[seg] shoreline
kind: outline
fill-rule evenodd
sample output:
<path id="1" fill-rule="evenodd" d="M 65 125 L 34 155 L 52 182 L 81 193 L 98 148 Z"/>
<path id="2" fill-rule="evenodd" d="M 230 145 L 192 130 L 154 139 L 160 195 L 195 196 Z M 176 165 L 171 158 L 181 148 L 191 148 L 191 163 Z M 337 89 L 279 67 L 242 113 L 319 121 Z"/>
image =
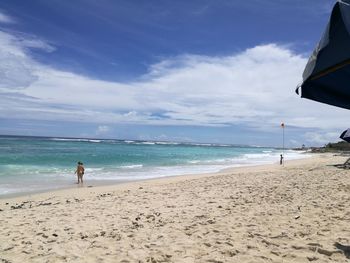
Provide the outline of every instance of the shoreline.
<path id="1" fill-rule="evenodd" d="M 273 148 L 263 147 L 223 145 L 205 144 L 201 145 L 195 144 L 184 145 L 180 144 L 165 144 L 158 142 L 114 141 L 106 142 L 102 141 L 98 143 L 87 142 L 80 139 L 64 141 L 57 141 L 53 138 L 42 139 L 42 138 L 28 139 L 27 137 L 19 138 L 15 137 L 11 139 L 4 139 L 1 144 L 6 146 L 2 156 L 2 164 L 0 168 L 0 199 L 37 193 L 55 191 L 61 189 L 74 188 L 75 178 L 74 173 L 76 160 L 83 160 L 86 166 L 86 174 L 84 178 L 86 183 L 93 186 L 115 184 L 134 181 L 140 181 L 148 179 L 182 175 L 208 173 L 215 173 L 228 168 L 254 165 L 259 164 L 273 163 L 279 159 L 280 151 Z M 286 159 L 303 158 L 301 151 L 286 150 Z"/>
<path id="2" fill-rule="evenodd" d="M 259 164 L 251 164 L 236 166 L 225 168 L 215 172 L 207 172 L 183 174 L 178 175 L 162 176 L 158 177 L 141 179 L 120 181 L 114 180 L 91 180 L 81 186 L 74 183 L 61 188 L 47 189 L 38 190 L 26 192 L 17 192 L 8 194 L 0 195 L 0 201 L 8 199 L 12 199 L 24 197 L 28 196 L 34 196 L 40 194 L 46 194 L 53 193 L 61 191 L 76 189 L 87 188 L 96 188 L 121 185 L 130 184 L 147 181 L 160 180 L 166 180 L 169 178 L 186 177 L 193 178 L 199 178 L 205 176 L 212 176 L 230 172 L 239 169 L 251 168 L 258 167 L 280 165 L 276 162 L 275 163 Z M 325 155 L 325 153 L 312 153 L 302 152 L 301 154 L 309 154 L 312 156 L 298 158 L 286 161 L 286 163 L 312 158 L 317 155 Z"/>

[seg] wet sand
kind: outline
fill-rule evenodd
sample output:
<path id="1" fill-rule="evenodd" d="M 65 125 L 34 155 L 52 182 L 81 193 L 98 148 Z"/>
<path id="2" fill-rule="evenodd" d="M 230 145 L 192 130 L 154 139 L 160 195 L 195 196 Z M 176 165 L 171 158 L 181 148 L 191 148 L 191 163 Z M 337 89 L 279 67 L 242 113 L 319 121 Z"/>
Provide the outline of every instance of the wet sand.
<path id="1" fill-rule="evenodd" d="M 313 262 L 348 262 L 350 258 L 350 171 L 336 168 L 332 164 L 342 163 L 347 158 L 328 154 L 322 154 L 306 159 L 287 162 L 283 168 L 279 164 L 232 169 L 217 174 L 176 177 L 100 187 L 84 187 L 0 200 L 0 262 Z"/>

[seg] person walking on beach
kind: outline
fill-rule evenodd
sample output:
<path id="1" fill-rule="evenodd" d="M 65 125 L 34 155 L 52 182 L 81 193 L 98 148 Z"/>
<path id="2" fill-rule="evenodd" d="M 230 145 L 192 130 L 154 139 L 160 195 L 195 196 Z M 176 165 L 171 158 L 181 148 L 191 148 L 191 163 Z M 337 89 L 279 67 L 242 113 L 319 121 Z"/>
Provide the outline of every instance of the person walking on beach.
<path id="1" fill-rule="evenodd" d="M 280 154 L 280 165 L 284 164 L 283 163 L 283 156 L 284 155 Z"/>
<path id="2" fill-rule="evenodd" d="M 80 182 L 83 183 L 83 177 L 85 169 L 84 168 L 83 163 L 79 161 L 77 167 L 76 171 L 74 172 L 77 174 L 78 180 L 78 185 Z"/>

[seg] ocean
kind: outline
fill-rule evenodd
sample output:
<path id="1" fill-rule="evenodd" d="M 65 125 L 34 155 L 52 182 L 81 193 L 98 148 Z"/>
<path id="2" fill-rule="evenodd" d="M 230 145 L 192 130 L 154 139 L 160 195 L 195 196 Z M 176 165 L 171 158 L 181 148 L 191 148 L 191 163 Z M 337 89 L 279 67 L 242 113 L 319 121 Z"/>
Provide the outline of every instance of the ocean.
<path id="1" fill-rule="evenodd" d="M 89 185 L 116 183 L 179 175 L 217 172 L 224 168 L 274 163 L 279 161 L 280 149 L 261 147 L 239 146 L 220 144 L 206 144 L 126 140 L 63 138 L 0 136 L 0 196 L 5 196 L 44 191 L 63 188 L 74 187 L 77 180 L 75 172 L 77 162 L 82 161 L 85 167 L 84 184 Z M 304 158 L 308 156 L 297 151 L 285 150 L 285 160 Z"/>

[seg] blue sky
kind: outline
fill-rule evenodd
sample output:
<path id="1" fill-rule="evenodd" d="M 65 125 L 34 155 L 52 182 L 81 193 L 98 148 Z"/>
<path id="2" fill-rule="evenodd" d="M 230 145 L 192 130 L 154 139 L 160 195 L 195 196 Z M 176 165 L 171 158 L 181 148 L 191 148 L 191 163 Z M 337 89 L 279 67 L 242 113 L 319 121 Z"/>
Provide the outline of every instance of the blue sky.
<path id="1" fill-rule="evenodd" d="M 72 1 L 44 0 L 23 1 L 17 0 L 0 0 L 0 112 L 0 134 L 9 134 L 156 140 L 165 140 L 230 143 L 279 146 L 281 142 L 280 122 L 286 122 L 286 142 L 287 146 L 321 145 L 329 141 L 334 141 L 345 127 L 347 111 L 301 99 L 294 93 L 309 55 L 320 38 L 328 20 L 334 0 L 318 0 L 269 0 L 233 1 L 223 0 L 161 1 L 108 1 L 76 0 Z"/>

